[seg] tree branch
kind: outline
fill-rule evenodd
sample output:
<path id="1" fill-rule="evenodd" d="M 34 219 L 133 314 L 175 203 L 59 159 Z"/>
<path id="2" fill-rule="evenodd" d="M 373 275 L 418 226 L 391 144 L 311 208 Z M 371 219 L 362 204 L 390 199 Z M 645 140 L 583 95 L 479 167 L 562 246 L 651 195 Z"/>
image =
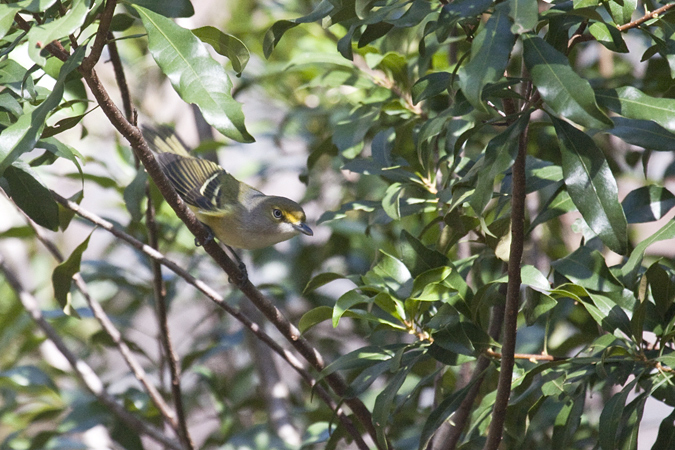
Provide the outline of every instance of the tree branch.
<path id="1" fill-rule="evenodd" d="M 521 279 L 520 275 L 524 241 L 525 181 L 525 168 L 528 126 L 519 137 L 519 144 L 518 153 L 512 169 L 512 178 L 511 242 L 508 266 L 508 278 L 504 319 L 504 333 L 499 377 L 495 403 L 487 439 L 483 450 L 497 450 L 501 441 L 511 387 L 517 328 L 517 318 L 520 295 Z"/>
<path id="2" fill-rule="evenodd" d="M 83 59 L 81 66 L 82 70 L 87 71 L 91 70 L 99 60 L 108 37 L 108 31 L 110 26 L 117 2 L 116 0 L 107 0 L 104 10 L 100 17 L 99 26 L 89 55 Z"/>
<path id="3" fill-rule="evenodd" d="M 350 433 L 361 450 L 368 450 L 368 446 L 363 441 L 358 431 L 350 419 L 340 407 L 339 409 L 327 391 L 321 386 L 316 384 L 316 381 L 294 354 L 283 348 L 271 337 L 262 330 L 258 324 L 252 321 L 237 309 L 226 303 L 223 297 L 202 281 L 195 278 L 184 269 L 173 261 L 167 258 L 155 249 L 113 226 L 113 224 L 82 208 L 78 204 L 67 199 L 52 191 L 52 195 L 57 202 L 100 228 L 109 232 L 160 263 L 178 275 L 238 321 L 268 346 L 292 367 L 337 416 L 343 425 Z"/>
<path id="4" fill-rule="evenodd" d="M 129 412 L 121 405 L 105 389 L 102 381 L 85 361 L 81 360 L 69 350 L 56 331 L 44 318 L 36 298 L 26 291 L 16 275 L 6 266 L 4 258 L 0 254 L 0 271 L 4 274 L 5 278 L 35 323 L 68 361 L 78 377 L 86 387 L 99 401 L 105 405 L 121 420 L 134 430 L 155 440 L 159 443 L 171 449 L 180 450 L 185 449 L 180 444 L 163 434 L 162 431 L 149 424 L 145 423 Z"/>
<path id="5" fill-rule="evenodd" d="M 625 31 L 629 29 L 638 27 L 643 23 L 651 19 L 656 19 L 660 15 L 666 12 L 671 8 L 675 7 L 675 3 L 670 3 L 647 14 L 640 18 L 623 25 L 616 27 L 620 31 Z"/>
<path id="6" fill-rule="evenodd" d="M 81 292 L 94 316 L 98 321 L 105 333 L 110 337 L 135 377 L 141 382 L 149 396 L 164 418 L 176 432 L 179 428 L 176 420 L 176 416 L 164 400 L 153 384 L 149 382 L 145 371 L 123 339 L 120 332 L 114 325 L 105 311 L 98 302 L 91 297 L 86 284 L 80 273 L 73 275 L 73 279 L 77 288 Z M 62 263 L 65 259 L 56 245 L 45 236 L 43 231 L 28 217 L 20 210 L 27 222 L 35 233 L 37 238 L 47 249 L 58 262 Z"/>

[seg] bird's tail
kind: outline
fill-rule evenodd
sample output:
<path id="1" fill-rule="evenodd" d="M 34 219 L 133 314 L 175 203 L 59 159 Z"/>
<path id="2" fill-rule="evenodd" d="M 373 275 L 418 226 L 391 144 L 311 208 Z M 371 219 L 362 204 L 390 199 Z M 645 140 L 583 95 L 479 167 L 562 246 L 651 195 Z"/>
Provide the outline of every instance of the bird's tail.
<path id="1" fill-rule="evenodd" d="M 160 125 L 155 127 L 143 125 L 142 127 L 142 131 L 144 138 L 152 150 L 157 153 L 170 153 L 186 157 L 190 156 L 188 148 L 183 142 L 175 133 L 171 128 L 165 125 Z"/>

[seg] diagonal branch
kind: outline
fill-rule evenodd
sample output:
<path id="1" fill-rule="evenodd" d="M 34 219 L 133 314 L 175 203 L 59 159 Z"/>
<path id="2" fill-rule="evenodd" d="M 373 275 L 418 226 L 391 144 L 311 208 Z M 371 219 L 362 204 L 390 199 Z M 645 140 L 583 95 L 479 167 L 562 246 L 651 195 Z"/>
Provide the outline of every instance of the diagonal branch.
<path id="1" fill-rule="evenodd" d="M 16 275 L 5 264 L 4 258 L 0 255 L 0 269 L 8 283 L 15 292 L 22 304 L 36 324 L 69 362 L 74 371 L 86 388 L 114 413 L 118 417 L 130 427 L 139 433 L 146 435 L 168 448 L 176 450 L 184 450 L 182 446 L 162 433 L 163 432 L 150 424 L 144 422 L 129 412 L 121 405 L 105 389 L 102 381 L 85 361 L 80 359 L 70 351 L 54 328 L 44 318 L 36 298 L 26 291 Z"/>
<path id="2" fill-rule="evenodd" d="M 223 297 L 202 281 L 195 278 L 172 260 L 167 258 L 156 249 L 138 240 L 132 236 L 113 226 L 113 224 L 84 209 L 76 203 L 67 199 L 52 191 L 52 195 L 56 201 L 66 208 L 74 212 L 98 227 L 107 231 L 166 267 L 178 275 L 238 321 L 268 346 L 291 366 L 326 404 L 330 409 L 334 411 L 338 418 L 355 440 L 360 450 L 368 450 L 368 446 L 363 441 L 352 421 L 341 408 L 337 407 L 329 394 L 321 385 L 317 385 L 315 379 L 304 367 L 294 354 L 283 348 L 270 336 L 264 332 L 258 324 L 252 321 L 237 309 L 226 303 Z"/>
<path id="3" fill-rule="evenodd" d="M 86 284 L 82 277 L 78 272 L 73 278 L 76 286 L 85 299 L 94 316 L 98 321 L 102 328 L 111 339 L 136 378 L 141 382 L 149 396 L 164 418 L 174 430 L 178 429 L 175 413 L 171 410 L 153 384 L 149 382 L 145 371 L 123 339 L 121 334 L 99 303 L 91 297 Z M 38 239 L 59 263 L 63 262 L 65 259 L 54 243 L 47 238 L 41 228 L 37 226 L 33 221 L 24 214 L 28 223 L 35 233 Z"/>

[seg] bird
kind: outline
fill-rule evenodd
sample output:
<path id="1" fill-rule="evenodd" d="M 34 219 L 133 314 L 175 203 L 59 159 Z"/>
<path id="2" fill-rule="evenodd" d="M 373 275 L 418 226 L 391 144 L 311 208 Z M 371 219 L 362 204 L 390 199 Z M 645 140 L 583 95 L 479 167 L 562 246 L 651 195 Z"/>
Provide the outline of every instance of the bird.
<path id="1" fill-rule="evenodd" d="M 179 195 L 197 217 L 210 231 L 209 239 L 215 238 L 230 248 L 249 250 L 265 248 L 302 234 L 313 237 L 313 232 L 306 222 L 306 215 L 302 207 L 294 201 L 284 197 L 267 195 L 245 183 L 238 180 L 219 165 L 211 161 L 191 156 L 189 149 L 169 126 L 151 126 L 143 125 L 142 130 L 145 139 L 164 173 Z"/>

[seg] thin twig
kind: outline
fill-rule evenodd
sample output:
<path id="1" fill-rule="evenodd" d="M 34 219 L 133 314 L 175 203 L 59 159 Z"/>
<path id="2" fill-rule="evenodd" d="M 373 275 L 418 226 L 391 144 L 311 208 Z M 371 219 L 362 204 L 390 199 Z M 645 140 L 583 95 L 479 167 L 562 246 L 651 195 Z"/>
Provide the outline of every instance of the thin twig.
<path id="1" fill-rule="evenodd" d="M 104 11 L 100 17 L 99 26 L 89 55 L 82 60 L 81 69 L 85 71 L 91 70 L 99 60 L 108 37 L 108 31 L 110 26 L 117 2 L 116 0 L 107 0 Z"/>
<path id="2" fill-rule="evenodd" d="M 533 362 L 540 361 L 563 361 L 569 359 L 564 357 L 559 357 L 546 354 L 524 354 L 516 353 L 513 355 L 514 359 L 519 359 L 528 360 Z M 502 353 L 496 352 L 491 349 L 484 351 L 489 357 L 501 359 L 502 357 Z"/>
<path id="3" fill-rule="evenodd" d="M 86 210 L 76 203 L 67 199 L 52 191 L 52 195 L 56 201 L 66 208 L 72 211 L 102 229 L 109 232 L 160 263 L 178 275 L 238 321 L 258 338 L 264 342 L 296 371 L 337 416 L 355 440 L 360 449 L 368 450 L 368 446 L 363 441 L 351 420 L 342 409 L 337 407 L 328 393 L 322 386 L 316 384 L 316 381 L 294 354 L 283 348 L 270 336 L 263 331 L 258 324 L 252 321 L 237 309 L 226 303 L 222 296 L 201 280 L 196 279 L 180 266 L 155 249 L 117 228 L 113 224 Z"/>
<path id="4" fill-rule="evenodd" d="M 433 448 L 443 450 L 454 450 L 459 442 L 463 431 L 466 427 L 470 419 L 474 404 L 486 375 L 486 370 L 490 364 L 490 359 L 483 355 L 478 358 L 471 377 L 471 380 L 478 379 L 469 390 L 466 396 L 452 417 L 453 424 L 447 429 L 443 436 L 439 436 L 438 441 L 435 437 Z M 488 334 L 493 340 L 498 341 L 501 333 L 504 314 L 504 305 L 500 303 L 492 308 L 490 323 L 488 329 Z M 503 297 L 506 293 L 504 288 L 500 286 L 500 293 Z"/>
<path id="5" fill-rule="evenodd" d="M 155 440 L 159 443 L 171 449 L 180 450 L 185 449 L 179 443 L 168 437 L 160 430 L 152 425 L 142 421 L 130 413 L 111 396 L 105 389 L 102 381 L 85 361 L 80 359 L 68 349 L 57 332 L 44 318 L 36 298 L 25 290 L 18 278 L 5 264 L 4 258 L 0 254 L 0 269 L 8 283 L 15 292 L 22 304 L 36 324 L 67 360 L 77 376 L 86 387 L 99 401 L 105 405 L 121 420 L 134 430 Z"/>
<path id="6" fill-rule="evenodd" d="M 163 197 L 194 236 L 202 243 L 204 249 L 223 270 L 248 299 L 256 306 L 315 370 L 322 371 L 326 365 L 320 353 L 304 338 L 296 327 L 247 279 L 243 278 L 238 264 L 231 260 L 220 246 L 213 240 L 208 240 L 209 234 L 205 227 L 187 207 L 163 173 L 144 139 L 140 130 L 126 119 L 114 103 L 101 83 L 95 70 L 79 67 L 78 69 L 97 102 L 110 122 L 128 141 Z M 370 412 L 359 398 L 349 397 L 343 400 L 348 405 L 380 450 L 384 450 L 385 446 L 379 442 Z M 345 397 L 348 392 L 348 385 L 339 373 L 334 372 L 325 377 L 326 382 L 338 396 Z M 57 40 L 46 48 L 54 55 L 65 61 L 69 57 Z M 21 19 L 24 23 L 19 26 L 28 30 L 31 26 Z"/>
<path id="7" fill-rule="evenodd" d="M 131 100 L 131 97 L 123 67 L 114 36 L 109 32 L 107 45 L 111 63 L 112 63 L 115 76 L 122 100 L 123 107 L 125 115 L 130 122 L 136 125 L 135 121 L 136 113 Z"/>
<path id="8" fill-rule="evenodd" d="M 643 23 L 649 20 L 658 18 L 658 16 L 666 12 L 671 8 L 675 7 L 675 3 L 670 3 L 651 12 L 646 14 L 640 18 L 623 25 L 617 27 L 618 31 L 623 31 L 640 26 Z"/>
<path id="9" fill-rule="evenodd" d="M 77 288 L 82 294 L 85 300 L 104 331 L 111 339 L 134 375 L 144 387 L 152 401 L 165 419 L 173 429 L 177 431 L 178 427 L 175 414 L 171 410 L 153 384 L 149 382 L 146 372 L 138 361 L 105 311 L 98 302 L 91 297 L 86 284 L 80 273 L 73 275 L 73 279 Z M 27 222 L 35 233 L 37 238 L 60 264 L 65 260 L 61 252 L 52 241 L 47 238 L 41 228 L 37 226 L 31 219 L 24 214 Z"/>
<path id="10" fill-rule="evenodd" d="M 520 273 L 524 242 L 525 180 L 525 168 L 528 126 L 519 137 L 519 144 L 518 153 L 512 169 L 512 180 L 511 242 L 508 266 L 508 278 L 504 322 L 504 327 L 501 364 L 496 397 L 487 439 L 483 450 L 497 450 L 501 441 L 511 387 L 516 339 L 518 307 L 520 296 L 521 278 Z"/>
<path id="11" fill-rule="evenodd" d="M 155 304 L 158 316 L 160 338 L 165 356 L 168 361 L 171 380 L 171 389 L 178 422 L 178 433 L 182 443 L 191 450 L 195 448 L 188 429 L 182 396 L 182 392 L 180 384 L 180 370 L 178 366 L 178 359 L 173 347 L 168 326 L 168 316 L 166 306 L 166 291 L 162 275 L 161 264 L 154 259 L 150 259 L 153 276 L 153 288 Z M 158 249 L 157 228 L 155 220 L 155 211 L 148 185 L 146 185 L 147 206 L 146 211 L 146 225 L 150 247 L 156 250 Z"/>
<path id="12" fill-rule="evenodd" d="M 311 365 L 317 371 L 323 370 L 326 366 L 320 353 L 304 338 L 296 327 L 274 306 L 273 302 L 266 297 L 247 279 L 243 277 L 238 264 L 231 260 L 215 240 L 208 240 L 209 234 L 205 227 L 187 207 L 163 173 L 144 139 L 140 130 L 127 121 L 112 101 L 100 82 L 96 72 L 92 70 L 83 74 L 84 79 L 102 110 L 112 124 L 129 142 L 151 178 L 167 202 L 202 245 L 204 249 L 225 272 L 234 283 Z M 377 435 L 370 412 L 360 399 L 352 397 L 345 399 L 345 403 L 349 406 L 380 450 L 384 448 L 382 444 L 377 442 Z M 324 378 L 338 396 L 345 397 L 348 391 L 348 385 L 339 373 L 334 372 Z"/>

